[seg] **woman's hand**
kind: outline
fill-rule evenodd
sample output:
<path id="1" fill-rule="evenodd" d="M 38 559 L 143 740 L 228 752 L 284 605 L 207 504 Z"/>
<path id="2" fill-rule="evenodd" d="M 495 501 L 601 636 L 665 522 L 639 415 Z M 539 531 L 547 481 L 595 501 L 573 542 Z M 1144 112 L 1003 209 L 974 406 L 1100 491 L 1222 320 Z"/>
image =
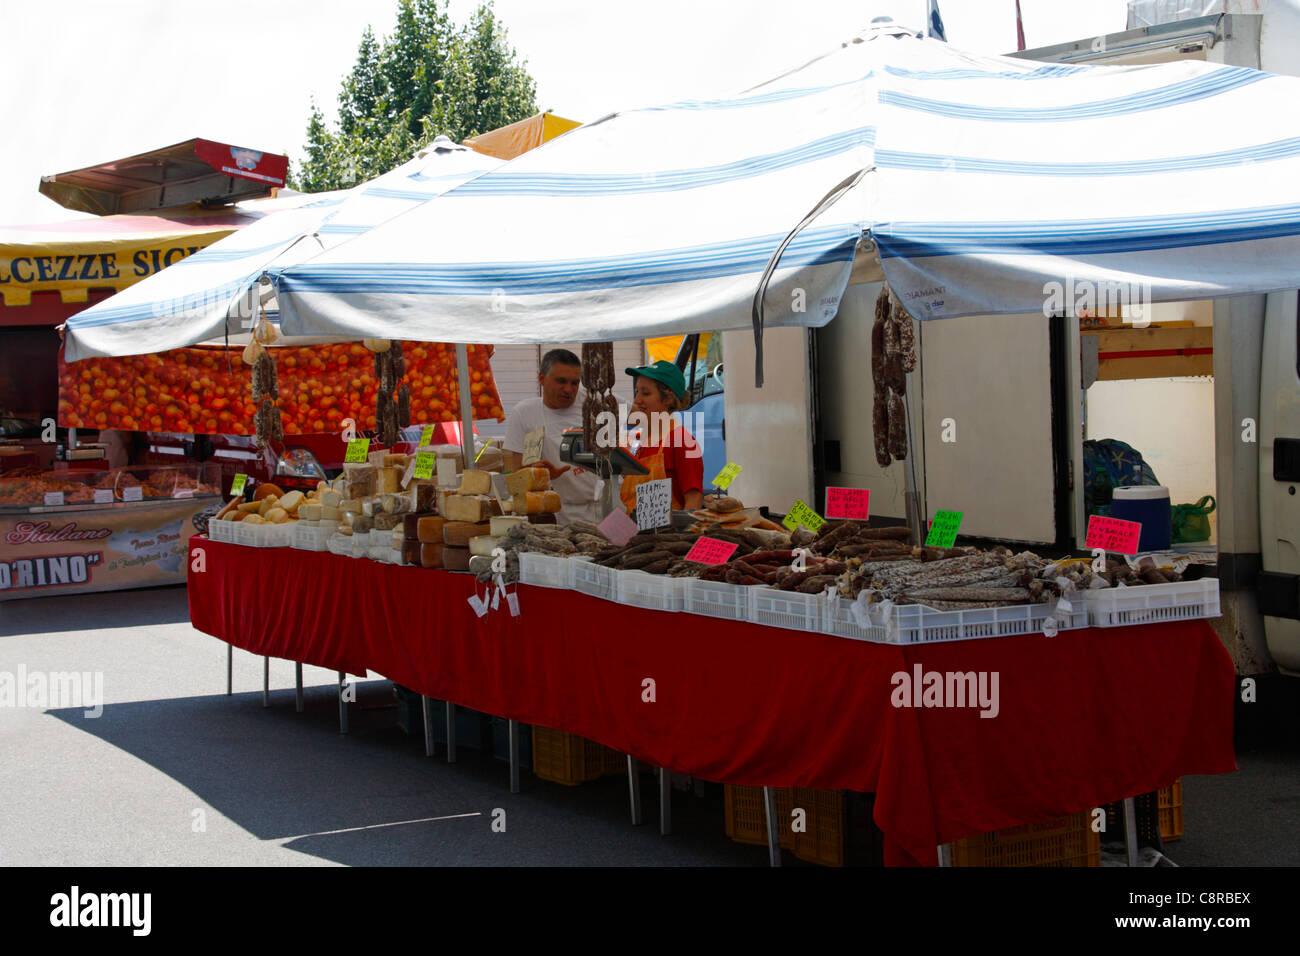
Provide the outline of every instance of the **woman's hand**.
<path id="1" fill-rule="evenodd" d="M 531 464 L 529 467 L 545 467 L 548 471 L 551 480 L 554 480 L 566 472 L 570 470 L 572 466 L 566 465 L 562 467 L 558 467 L 545 460 L 540 460 Z"/>

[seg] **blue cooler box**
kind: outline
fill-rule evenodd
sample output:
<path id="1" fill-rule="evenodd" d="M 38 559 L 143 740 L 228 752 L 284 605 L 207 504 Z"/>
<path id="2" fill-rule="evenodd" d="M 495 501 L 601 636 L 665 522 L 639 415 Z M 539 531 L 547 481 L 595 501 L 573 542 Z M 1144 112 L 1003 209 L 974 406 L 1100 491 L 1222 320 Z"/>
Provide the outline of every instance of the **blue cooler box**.
<path id="1" fill-rule="evenodd" d="M 1114 489 L 1110 517 L 1141 523 L 1142 527 L 1139 544 L 1139 551 L 1143 552 L 1167 550 L 1171 544 L 1171 507 L 1168 487 L 1155 485 L 1121 486 Z"/>

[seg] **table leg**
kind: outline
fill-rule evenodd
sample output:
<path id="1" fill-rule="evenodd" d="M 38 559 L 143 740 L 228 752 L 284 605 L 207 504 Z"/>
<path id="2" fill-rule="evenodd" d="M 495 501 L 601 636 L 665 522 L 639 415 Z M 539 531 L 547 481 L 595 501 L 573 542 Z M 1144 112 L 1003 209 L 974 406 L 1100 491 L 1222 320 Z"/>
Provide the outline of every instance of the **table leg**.
<path id="1" fill-rule="evenodd" d="M 508 720 L 508 750 L 509 760 L 510 790 L 512 794 L 520 792 L 520 765 L 519 742 L 519 731 L 518 724 L 513 720 Z"/>
<path id="2" fill-rule="evenodd" d="M 301 714 L 304 710 L 304 702 L 303 679 L 302 662 L 295 662 L 295 669 L 296 693 L 296 711 Z"/>
<path id="3" fill-rule="evenodd" d="M 233 687 L 233 645 L 227 644 L 227 696 L 232 695 Z"/>
<path id="4" fill-rule="evenodd" d="M 1132 867 L 1138 866 L 1138 841 L 1136 821 L 1136 812 L 1134 799 L 1131 797 L 1124 799 L 1123 804 L 1125 827 L 1125 839 L 1127 854 L 1127 866 Z"/>
<path id="5" fill-rule="evenodd" d="M 777 818 L 777 810 L 774 791 L 769 787 L 763 787 L 763 794 L 770 867 L 778 867 L 782 865 L 779 829 L 781 823 Z"/>
<path id="6" fill-rule="evenodd" d="M 658 771 L 659 777 L 660 825 L 661 835 L 668 835 L 672 833 L 671 820 L 671 773 L 661 766 Z"/>
<path id="7" fill-rule="evenodd" d="M 951 844 L 937 845 L 938 867 L 952 867 L 951 852 Z"/>
<path id="8" fill-rule="evenodd" d="M 453 763 L 456 761 L 456 736 L 455 707 L 454 703 L 447 701 L 445 705 L 447 748 L 447 763 Z"/>
<path id="9" fill-rule="evenodd" d="M 347 703 L 345 696 L 347 685 L 347 676 L 345 672 L 338 672 L 338 689 L 340 734 L 348 734 L 348 714 Z"/>
<path id="10" fill-rule="evenodd" d="M 269 707 L 269 655 L 264 658 L 264 675 L 263 698 L 262 706 L 265 708 Z"/>
<path id="11" fill-rule="evenodd" d="M 432 757 L 434 754 L 434 742 L 432 708 L 432 700 L 428 697 L 422 695 L 422 705 L 425 747 L 426 757 Z"/>
<path id="12" fill-rule="evenodd" d="M 642 825 L 643 819 L 641 800 L 641 790 L 639 784 L 639 767 L 637 759 L 628 754 L 627 759 L 627 768 L 630 797 L 630 803 L 632 826 Z"/>

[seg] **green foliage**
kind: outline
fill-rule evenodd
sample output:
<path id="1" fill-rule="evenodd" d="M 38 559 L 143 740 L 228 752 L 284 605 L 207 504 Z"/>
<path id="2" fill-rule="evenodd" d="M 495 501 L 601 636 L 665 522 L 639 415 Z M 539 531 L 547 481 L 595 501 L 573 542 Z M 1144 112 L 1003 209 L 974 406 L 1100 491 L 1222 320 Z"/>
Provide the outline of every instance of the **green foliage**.
<path id="1" fill-rule="evenodd" d="M 314 101 L 308 121 L 305 156 L 290 178 L 290 187 L 308 192 L 348 188 L 400 165 L 438 134 L 445 134 L 457 142 L 536 114 L 536 84 L 508 42 L 506 30 L 495 15 L 490 2 L 477 8 L 466 27 L 458 28 L 448 14 L 445 0 L 399 0 L 397 23 L 392 36 L 378 42 L 369 28 L 363 33 L 355 65 L 343 82 L 339 97 L 339 124 L 332 130 Z"/>

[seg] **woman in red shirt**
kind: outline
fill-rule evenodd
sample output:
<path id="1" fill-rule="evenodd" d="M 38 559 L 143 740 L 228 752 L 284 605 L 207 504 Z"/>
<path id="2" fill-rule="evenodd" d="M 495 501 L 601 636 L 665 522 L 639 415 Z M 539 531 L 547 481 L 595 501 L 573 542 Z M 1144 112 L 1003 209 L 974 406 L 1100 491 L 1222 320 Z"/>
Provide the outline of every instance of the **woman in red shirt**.
<path id="1" fill-rule="evenodd" d="M 672 413 L 683 409 L 687 390 L 683 373 L 673 363 L 661 360 L 649 366 L 625 369 L 634 379 L 634 412 L 641 413 L 631 419 L 638 427 L 631 453 L 652 471 L 648 476 L 624 479 L 621 498 L 630 511 L 635 505 L 635 486 L 646 479 L 669 478 L 672 482 L 672 507 L 676 510 L 694 510 L 702 507 L 703 469 L 701 448 L 689 431 L 672 417 Z"/>

